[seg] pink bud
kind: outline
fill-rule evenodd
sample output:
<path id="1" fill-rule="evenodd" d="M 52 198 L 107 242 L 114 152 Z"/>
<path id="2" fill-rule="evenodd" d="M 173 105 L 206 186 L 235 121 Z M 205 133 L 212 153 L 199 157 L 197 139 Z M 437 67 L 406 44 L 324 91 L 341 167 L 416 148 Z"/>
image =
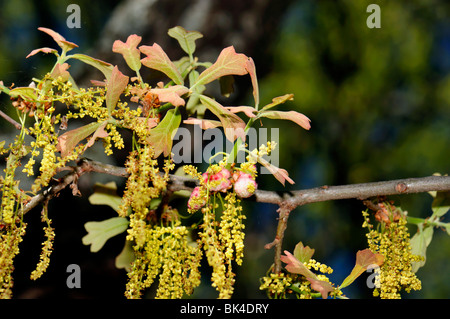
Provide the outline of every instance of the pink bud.
<path id="1" fill-rule="evenodd" d="M 240 172 L 239 176 L 234 184 L 234 190 L 237 195 L 242 198 L 247 198 L 253 195 L 255 191 L 257 188 L 257 184 L 253 178 L 251 174 L 248 174 Z"/>
<path id="2" fill-rule="evenodd" d="M 193 192 L 192 192 L 188 201 L 188 206 L 189 210 L 195 211 L 199 209 L 205 205 L 206 203 L 206 198 L 202 198 L 200 192 L 200 187 L 198 186 L 194 188 Z"/>
<path id="3" fill-rule="evenodd" d="M 231 174 L 228 169 L 222 168 L 220 171 L 215 174 L 210 175 L 207 173 L 203 173 L 204 182 L 208 184 L 209 190 L 215 192 L 220 191 L 224 192 L 231 187 L 231 182 L 229 179 L 231 175 Z"/>

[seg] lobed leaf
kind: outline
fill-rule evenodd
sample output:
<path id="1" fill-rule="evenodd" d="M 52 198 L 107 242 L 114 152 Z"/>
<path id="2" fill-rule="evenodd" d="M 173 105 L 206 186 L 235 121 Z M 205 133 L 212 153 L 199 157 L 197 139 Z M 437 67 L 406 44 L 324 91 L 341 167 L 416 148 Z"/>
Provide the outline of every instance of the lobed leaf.
<path id="1" fill-rule="evenodd" d="M 183 28 L 184 27 L 177 26 L 176 27 L 169 29 L 168 34 L 170 36 L 178 41 L 182 49 L 190 56 L 195 52 L 196 46 L 195 41 L 198 39 L 203 37 L 203 36 L 200 32 L 194 31 L 188 31 Z"/>
<path id="2" fill-rule="evenodd" d="M 216 62 L 211 66 L 202 72 L 199 76 L 194 86 L 200 85 L 204 85 L 213 81 L 223 76 L 230 75 L 244 75 L 248 73 L 247 69 L 247 65 L 248 57 L 245 55 L 236 53 L 234 47 L 230 46 L 222 50 Z"/>
<path id="3" fill-rule="evenodd" d="M 232 142 L 239 137 L 243 141 L 245 141 L 245 134 L 244 130 L 246 125 L 244 121 L 221 105 L 221 104 L 214 100 L 204 95 L 200 95 L 200 100 L 202 104 L 218 117 L 224 129 L 226 138 Z"/>
<path id="4" fill-rule="evenodd" d="M 334 291 L 334 287 L 328 282 L 312 278 L 307 278 L 307 279 L 311 284 L 311 288 L 320 293 L 323 299 L 327 299 L 330 292 Z"/>
<path id="5" fill-rule="evenodd" d="M 141 60 L 142 64 L 149 68 L 157 70 L 165 74 L 178 85 L 183 85 L 183 79 L 180 73 L 173 62 L 169 58 L 162 48 L 156 43 L 151 46 L 140 46 L 139 49 L 141 52 L 147 55 L 147 57 Z"/>
<path id="6" fill-rule="evenodd" d="M 302 242 L 299 242 L 295 247 L 293 253 L 293 254 L 299 261 L 304 262 L 308 262 L 312 257 L 315 251 L 315 250 L 311 248 L 308 246 L 304 247 Z"/>
<path id="7" fill-rule="evenodd" d="M 111 76 L 107 80 L 106 85 L 107 89 L 106 94 L 106 104 L 109 115 L 113 111 L 116 105 L 119 100 L 120 96 L 128 85 L 129 77 L 124 75 L 119 71 L 117 65 L 112 69 Z"/>
<path id="8" fill-rule="evenodd" d="M 181 122 L 181 116 L 179 112 L 176 111 L 179 109 L 170 109 L 166 114 L 162 121 L 154 128 L 150 130 L 150 135 L 147 139 L 147 142 L 154 148 L 155 154 L 155 158 L 159 156 L 163 152 L 165 157 L 169 156 L 172 148 L 172 140 Z"/>
<path id="9" fill-rule="evenodd" d="M 67 63 L 59 64 L 61 63 L 57 63 L 54 68 L 51 74 L 51 76 L 55 79 L 59 77 L 61 77 L 63 82 L 64 82 L 68 81 L 70 77 L 70 73 L 66 70 L 70 67 Z"/>
<path id="10" fill-rule="evenodd" d="M 92 252 L 97 252 L 103 247 L 107 240 L 119 234 L 124 232 L 128 227 L 129 222 L 126 218 L 120 217 L 115 217 L 99 222 L 89 222 L 85 223 L 85 228 L 88 234 L 83 237 L 82 241 L 84 245 L 91 245 L 90 250 Z"/>
<path id="11" fill-rule="evenodd" d="M 380 254 L 375 254 L 369 249 L 364 249 L 366 250 L 358 251 L 356 258 L 356 263 L 349 276 L 346 277 L 340 286 L 341 289 L 349 285 L 364 272 L 370 267 L 375 265 L 380 266 L 384 263 L 384 256 Z"/>
<path id="12" fill-rule="evenodd" d="M 112 51 L 116 53 L 122 54 L 127 64 L 132 70 L 137 71 L 141 68 L 140 52 L 137 46 L 143 38 L 135 34 L 128 37 L 125 43 L 119 40 L 117 40 L 113 43 L 113 47 Z"/>
<path id="13" fill-rule="evenodd" d="M 284 250 L 285 255 L 281 255 L 280 259 L 281 259 L 282 262 L 286 263 L 285 269 L 289 271 L 289 272 L 297 274 L 301 274 L 307 278 L 317 279 L 316 275 L 313 273 L 301 262 L 293 255 L 288 251 Z"/>
<path id="14" fill-rule="evenodd" d="M 109 206 L 116 211 L 119 211 L 119 208 L 122 203 L 122 198 L 117 195 L 117 186 L 115 182 L 110 182 L 106 184 L 96 183 L 94 186 L 94 193 L 88 198 L 90 203 L 93 205 L 105 205 Z"/>

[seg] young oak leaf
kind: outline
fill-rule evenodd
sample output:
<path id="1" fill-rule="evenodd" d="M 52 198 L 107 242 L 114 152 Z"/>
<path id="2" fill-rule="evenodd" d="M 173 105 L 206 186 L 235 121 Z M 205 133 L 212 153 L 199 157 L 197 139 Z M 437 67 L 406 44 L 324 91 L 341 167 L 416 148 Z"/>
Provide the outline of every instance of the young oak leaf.
<path id="1" fill-rule="evenodd" d="M 168 102 L 175 106 L 184 106 L 185 104 L 185 100 L 180 97 L 189 92 L 189 89 L 182 85 L 175 85 L 167 88 L 165 88 L 151 89 L 150 92 L 157 95 L 160 102 Z"/>
<path id="2" fill-rule="evenodd" d="M 111 76 L 107 79 L 106 86 L 107 89 L 106 94 L 106 104 L 109 115 L 113 111 L 121 95 L 125 89 L 128 84 L 129 77 L 124 75 L 119 71 L 117 66 L 115 66 L 112 71 Z"/>
<path id="3" fill-rule="evenodd" d="M 259 117 L 264 117 L 272 119 L 278 119 L 289 120 L 294 122 L 308 131 L 311 127 L 310 123 L 310 119 L 303 114 L 295 111 L 263 111 L 259 113 Z"/>
<path id="4" fill-rule="evenodd" d="M 94 221 L 85 223 L 85 228 L 88 234 L 83 237 L 82 241 L 84 245 L 91 245 L 90 250 L 92 252 L 97 252 L 103 247 L 107 240 L 119 234 L 124 232 L 128 227 L 129 222 L 127 218 L 121 217 L 113 217 L 103 221 L 98 222 Z"/>
<path id="5" fill-rule="evenodd" d="M 147 141 L 154 149 L 155 154 L 155 158 L 159 156 L 162 152 L 166 158 L 170 154 L 172 147 L 172 140 L 181 122 L 181 114 L 177 110 L 179 109 L 170 109 L 166 114 L 161 122 L 154 128 L 150 130 L 150 135 L 147 139 Z"/>
<path id="6" fill-rule="evenodd" d="M 222 126 L 221 122 L 219 121 L 210 120 L 206 119 L 191 118 L 187 118 L 189 119 L 183 121 L 183 123 L 188 124 L 199 125 L 201 129 L 205 130 Z"/>
<path id="7" fill-rule="evenodd" d="M 173 62 L 169 58 L 162 48 L 156 43 L 151 46 L 140 46 L 138 49 L 148 57 L 142 59 L 141 61 L 146 67 L 157 70 L 165 74 L 178 85 L 183 85 L 183 79 L 180 73 Z"/>
<path id="8" fill-rule="evenodd" d="M 100 127 L 106 123 L 98 122 L 93 122 L 86 125 L 80 127 L 76 129 L 71 130 L 65 133 L 58 137 L 57 150 L 61 152 L 62 158 L 70 154 L 79 142 L 83 140 L 95 132 Z"/>
<path id="9" fill-rule="evenodd" d="M 236 53 L 234 47 L 230 46 L 222 50 L 216 62 L 211 66 L 202 72 L 193 86 L 204 85 L 213 81 L 216 79 L 226 75 L 244 75 L 248 73 L 247 68 L 248 57 L 245 55 Z"/>
<path id="10" fill-rule="evenodd" d="M 341 289 L 349 285 L 364 272 L 370 267 L 377 266 L 381 266 L 384 261 L 384 256 L 377 253 L 373 253 L 370 249 L 366 249 L 361 251 L 361 250 L 357 252 L 356 259 L 356 263 L 350 275 L 346 277 L 340 286 Z"/>
<path id="11" fill-rule="evenodd" d="M 40 52 L 42 52 L 46 54 L 50 53 L 57 54 L 57 50 L 55 49 L 50 48 L 46 47 L 42 47 L 44 48 L 39 48 L 31 51 L 31 52 L 25 57 L 28 58 Z"/>
<path id="12" fill-rule="evenodd" d="M 276 106 L 280 104 L 282 104 L 288 101 L 293 100 L 294 96 L 293 94 L 285 94 L 285 95 L 273 98 L 272 101 L 272 103 L 266 105 L 260 110 L 262 111 L 267 110 Z"/>
<path id="13" fill-rule="evenodd" d="M 230 107 L 226 106 L 225 108 L 229 110 L 230 112 L 235 113 L 244 112 L 249 118 L 253 118 L 257 116 L 254 113 L 258 111 L 254 108 L 249 106 L 232 106 Z"/>
<path id="14" fill-rule="evenodd" d="M 183 28 L 184 27 L 177 26 L 168 30 L 168 35 L 176 39 L 179 43 L 181 48 L 190 56 L 194 53 L 196 48 L 195 41 L 198 39 L 203 37 L 203 36 L 200 32 L 194 31 L 188 31 Z"/>
<path id="15" fill-rule="evenodd" d="M 56 79 L 59 77 L 61 77 L 63 82 L 66 82 L 70 77 L 70 73 L 66 70 L 70 67 L 67 63 L 59 64 L 61 63 L 57 63 L 54 68 L 51 74 L 52 78 Z"/>
<path id="16" fill-rule="evenodd" d="M 253 94 L 255 102 L 255 108 L 258 109 L 259 105 L 259 90 L 257 77 L 256 72 L 256 67 L 254 62 L 252 58 L 250 57 L 246 63 L 246 69 L 249 74 L 250 75 L 253 88 Z"/>
<path id="17" fill-rule="evenodd" d="M 40 27 L 37 29 L 51 36 L 58 45 L 62 48 L 64 52 L 67 52 L 79 46 L 77 44 L 68 41 L 62 36 L 58 33 L 50 29 L 42 27 Z"/>
<path id="18" fill-rule="evenodd" d="M 254 160 L 258 162 L 266 168 L 284 187 L 286 179 L 290 184 L 295 184 L 295 183 L 289 176 L 288 172 L 284 169 L 277 167 L 274 165 L 265 160 L 264 158 L 260 156 L 256 156 L 251 153 L 248 155 Z"/>
<path id="19" fill-rule="evenodd" d="M 117 195 L 117 186 L 114 181 L 106 184 L 96 183 L 94 186 L 94 193 L 88 198 L 89 202 L 93 205 L 105 205 L 109 206 L 116 211 L 119 211 L 120 207 L 122 204 L 122 197 Z"/>
<path id="20" fill-rule="evenodd" d="M 218 117 L 224 129 L 226 138 L 232 142 L 237 138 L 241 138 L 242 141 L 245 141 L 245 134 L 244 130 L 246 125 L 244 121 L 214 100 L 204 95 L 200 95 L 200 100 L 202 104 Z"/>
<path id="21" fill-rule="evenodd" d="M 321 295 L 323 299 L 327 299 L 329 293 L 333 291 L 334 291 L 335 288 L 328 282 L 312 278 L 307 278 L 307 279 L 311 284 L 311 288 L 316 291 L 318 291 Z"/>
<path id="22" fill-rule="evenodd" d="M 97 59 L 94 58 L 84 54 L 72 54 L 74 55 L 69 55 L 68 58 L 72 58 L 81 61 L 86 64 L 90 65 L 96 68 L 100 71 L 102 72 L 105 77 L 105 79 L 109 79 L 111 75 L 113 69 L 113 65 L 107 62 Z"/>
<path id="23" fill-rule="evenodd" d="M 295 247 L 293 253 L 293 254 L 299 261 L 304 262 L 308 262 L 312 257 L 315 251 L 315 250 L 311 248 L 308 246 L 304 247 L 302 242 L 299 242 Z"/>
<path id="24" fill-rule="evenodd" d="M 141 41 L 143 37 L 133 34 L 128 37 L 125 43 L 119 40 L 117 40 L 113 43 L 113 47 L 112 51 L 116 53 L 122 54 L 127 64 L 132 70 L 137 71 L 141 68 L 140 52 L 137 46 Z"/>
<path id="25" fill-rule="evenodd" d="M 284 250 L 285 255 L 281 255 L 280 259 L 281 259 L 282 262 L 287 263 L 286 264 L 285 268 L 290 272 L 296 274 L 300 274 L 304 276 L 308 279 L 308 278 L 317 279 L 316 275 L 309 270 L 306 266 L 293 255 L 288 251 Z"/>

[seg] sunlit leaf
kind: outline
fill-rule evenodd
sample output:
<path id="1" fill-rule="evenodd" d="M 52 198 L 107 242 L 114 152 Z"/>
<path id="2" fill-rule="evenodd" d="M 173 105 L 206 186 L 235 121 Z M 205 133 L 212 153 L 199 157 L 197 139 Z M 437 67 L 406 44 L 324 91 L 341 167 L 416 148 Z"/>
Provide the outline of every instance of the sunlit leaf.
<path id="1" fill-rule="evenodd" d="M 11 89 L 8 94 L 12 97 L 16 97 L 21 96 L 24 100 L 28 100 L 35 101 L 37 100 L 36 88 L 30 87 L 20 87 L 12 89 Z"/>
<path id="2" fill-rule="evenodd" d="M 179 43 L 181 47 L 185 52 L 191 56 L 195 51 L 196 47 L 195 42 L 198 39 L 203 37 L 203 36 L 200 32 L 194 31 L 188 31 L 183 28 L 179 26 L 176 26 L 176 27 L 169 29 L 168 33 L 171 37 L 176 39 Z"/>
<path id="3" fill-rule="evenodd" d="M 158 95 L 158 98 L 160 102 L 166 102 L 170 103 L 175 106 L 184 106 L 185 104 L 185 100 L 180 97 L 189 92 L 189 89 L 184 86 L 180 85 L 175 85 L 167 88 L 155 89 L 151 89 L 151 93 Z"/>
<path id="4" fill-rule="evenodd" d="M 295 247 L 293 253 L 293 254 L 299 261 L 304 262 L 308 262 L 312 257 L 315 251 L 315 250 L 311 248 L 308 246 L 304 247 L 302 242 L 299 242 Z"/>
<path id="5" fill-rule="evenodd" d="M 183 82 L 183 79 L 180 73 L 174 64 L 169 58 L 162 48 L 156 43 L 152 46 L 140 46 L 139 49 L 141 52 L 147 55 L 147 57 L 142 59 L 141 61 L 146 67 L 157 70 L 165 74 L 177 84 L 182 86 Z"/>
<path id="6" fill-rule="evenodd" d="M 246 69 L 250 75 L 253 88 L 253 94 L 255 102 L 255 108 L 258 108 L 259 104 L 259 90 L 257 77 L 256 72 L 256 67 L 252 58 L 250 57 L 247 62 L 246 65 Z"/>
<path id="7" fill-rule="evenodd" d="M 245 55 L 236 53 L 234 47 L 230 46 L 222 50 L 217 60 L 213 65 L 202 72 L 196 81 L 195 85 L 204 85 L 211 82 L 220 77 L 228 75 L 243 75 L 247 74 L 247 65 L 248 57 Z"/>
<path id="8" fill-rule="evenodd" d="M 139 49 L 136 48 L 143 38 L 135 34 L 128 37 L 125 43 L 117 39 L 113 44 L 113 52 L 122 54 L 127 64 L 132 70 L 137 71 L 141 68 L 140 53 Z"/>
<path id="9" fill-rule="evenodd" d="M 44 47 L 42 48 L 36 49 L 31 51 L 26 57 L 27 58 L 28 58 L 40 52 L 42 52 L 46 54 L 51 53 L 56 54 L 58 50 L 46 47 Z"/>
<path id="10" fill-rule="evenodd" d="M 119 208 L 122 203 L 122 198 L 117 195 L 117 186 L 115 182 L 110 182 L 106 184 L 96 183 L 94 186 L 94 192 L 89 198 L 89 202 L 94 205 L 105 205 L 109 206 L 116 211 L 119 211 Z"/>
<path id="11" fill-rule="evenodd" d="M 107 79 L 106 88 L 107 86 L 106 97 L 106 103 L 109 115 L 113 111 L 116 105 L 119 100 L 120 96 L 123 92 L 128 84 L 129 77 L 124 75 L 119 71 L 117 66 L 115 66 L 112 71 L 111 76 Z"/>
<path id="12" fill-rule="evenodd" d="M 62 48 L 64 52 L 67 52 L 79 46 L 77 44 L 68 41 L 62 36 L 58 33 L 50 29 L 42 27 L 39 27 L 38 30 L 39 30 L 46 33 L 51 36 L 58 45 Z"/>
<path id="13" fill-rule="evenodd" d="M 308 131 L 311 127 L 310 122 L 310 119 L 303 114 L 295 111 L 289 111 L 285 112 L 281 111 L 264 111 L 259 113 L 259 117 L 264 117 L 272 119 L 276 119 L 289 120 L 294 122 Z"/>
<path id="14" fill-rule="evenodd" d="M 221 105 L 221 104 L 214 100 L 204 95 L 200 95 L 200 100 L 202 104 L 218 117 L 224 129 L 226 138 L 232 142 L 239 137 L 243 141 L 245 141 L 245 134 L 244 130 L 246 125 L 244 121 Z"/>
<path id="15" fill-rule="evenodd" d="M 256 109 L 252 107 L 248 106 L 232 106 L 230 107 L 224 107 L 227 109 L 231 112 L 234 113 L 244 112 L 249 118 L 253 118 L 257 116 L 254 114 L 256 111 Z"/>
<path id="16" fill-rule="evenodd" d="M 384 256 L 378 253 L 374 253 L 369 249 L 365 249 L 357 252 L 356 259 L 356 263 L 350 275 L 346 277 L 340 286 L 341 289 L 349 285 L 364 272 L 369 268 L 376 266 L 381 266 L 384 261 Z"/>
<path id="17" fill-rule="evenodd" d="M 124 269 L 128 272 L 131 271 L 132 265 L 130 264 L 134 261 L 135 257 L 133 247 L 133 242 L 126 240 L 123 248 L 120 254 L 116 257 L 115 262 L 115 266 L 119 269 Z"/>
<path id="18" fill-rule="evenodd" d="M 290 100 L 293 100 L 294 96 L 293 94 L 285 94 L 285 95 L 273 98 L 272 101 L 272 103 L 265 105 L 261 110 L 261 111 L 268 110 L 276 106 L 284 103 Z"/>
<path id="19" fill-rule="evenodd" d="M 99 222 L 89 222 L 85 223 L 85 228 L 88 234 L 83 237 L 82 241 L 84 245 L 91 245 L 90 250 L 92 252 L 97 252 L 103 247 L 107 240 L 119 234 L 124 232 L 128 227 L 129 222 L 126 218 L 120 217 L 115 217 Z"/>
<path id="20" fill-rule="evenodd" d="M 155 157 L 158 157 L 162 152 L 166 158 L 170 154 L 172 147 L 172 140 L 175 135 L 178 128 L 181 122 L 181 116 L 177 109 L 170 109 L 166 114 L 161 122 L 154 128 L 150 130 L 150 135 L 147 139 L 148 143 L 153 146 L 155 153 Z"/>
<path id="21" fill-rule="evenodd" d="M 73 58 L 81 61 L 96 68 L 100 71 L 102 72 L 105 77 L 105 79 L 109 79 L 111 75 L 113 69 L 113 65 L 111 64 L 98 59 L 93 58 L 87 55 L 81 54 L 74 54 L 67 57 L 69 58 Z"/>
<path id="22" fill-rule="evenodd" d="M 222 126 L 221 122 L 219 121 L 210 120 L 206 119 L 191 118 L 187 118 L 189 119 L 183 121 L 183 123 L 188 124 L 190 124 L 199 125 L 201 129 L 205 130 Z"/>

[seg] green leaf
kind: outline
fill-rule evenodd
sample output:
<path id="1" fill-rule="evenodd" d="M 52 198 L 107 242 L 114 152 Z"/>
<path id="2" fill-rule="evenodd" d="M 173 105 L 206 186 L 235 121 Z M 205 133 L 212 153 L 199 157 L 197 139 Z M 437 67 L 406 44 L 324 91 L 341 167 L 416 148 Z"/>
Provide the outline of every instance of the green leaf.
<path id="1" fill-rule="evenodd" d="M 84 63 L 92 66 L 96 68 L 100 71 L 102 72 L 105 77 L 105 79 L 109 79 L 111 75 L 113 69 L 113 65 L 111 64 L 98 59 L 93 58 L 87 55 L 81 54 L 74 54 L 66 57 L 76 59 L 83 62 Z"/>
<path id="2" fill-rule="evenodd" d="M 202 72 L 194 85 L 204 85 L 211 82 L 220 77 L 228 75 L 244 75 L 248 73 L 247 69 L 247 65 L 248 57 L 245 55 L 236 53 L 234 47 L 230 46 L 222 50 L 217 60 L 213 65 Z"/>
<path id="3" fill-rule="evenodd" d="M 264 117 L 272 119 L 276 119 L 289 120 L 294 122 L 305 129 L 308 130 L 311 128 L 310 123 L 310 119 L 303 114 L 295 111 L 289 111 L 285 112 L 281 111 L 264 111 L 260 112 L 258 117 Z"/>
<path id="4" fill-rule="evenodd" d="M 85 228 L 88 234 L 83 237 L 82 241 L 84 245 L 91 245 L 90 252 L 98 252 L 103 246 L 107 240 L 125 231 L 128 227 L 129 222 L 126 218 L 120 217 L 115 217 L 99 222 L 88 222 L 85 224 Z"/>
<path id="5" fill-rule="evenodd" d="M 245 134 L 244 130 L 246 125 L 245 122 L 236 115 L 225 108 L 220 104 L 214 100 L 204 95 L 200 95 L 200 100 L 202 104 L 218 117 L 224 129 L 226 138 L 232 142 L 239 137 L 243 141 L 245 141 Z"/>
<path id="6" fill-rule="evenodd" d="M 31 87 L 17 87 L 19 88 L 11 89 L 8 94 L 12 97 L 16 97 L 20 96 L 25 100 L 32 101 L 36 101 L 37 99 L 36 89 Z"/>
<path id="7" fill-rule="evenodd" d="M 119 40 L 117 40 L 113 43 L 113 47 L 112 51 L 116 53 L 122 54 L 127 64 L 132 70 L 137 71 L 141 68 L 140 53 L 139 49 L 137 49 L 137 45 L 141 42 L 142 39 L 143 38 L 135 34 L 128 37 L 125 43 Z"/>
<path id="8" fill-rule="evenodd" d="M 133 249 L 133 244 L 132 242 L 127 240 L 120 254 L 116 257 L 115 262 L 115 266 L 119 269 L 124 269 L 128 272 L 131 271 L 132 266 L 130 264 L 134 261 L 135 257 Z"/>
<path id="9" fill-rule="evenodd" d="M 303 263 L 308 262 L 312 257 L 315 251 L 315 250 L 311 248 L 308 246 L 304 247 L 302 242 L 300 242 L 295 246 L 293 254 L 297 259 Z"/>
<path id="10" fill-rule="evenodd" d="M 121 95 L 127 86 L 128 85 L 129 77 L 124 75 L 119 71 L 117 66 L 115 66 L 112 71 L 111 76 L 107 79 L 106 88 L 107 86 L 106 99 L 106 103 L 109 115 L 113 111 Z"/>
<path id="11" fill-rule="evenodd" d="M 172 140 L 181 122 L 181 115 L 177 109 L 172 109 L 168 111 L 162 121 L 154 128 L 150 130 L 150 135 L 147 139 L 148 143 L 153 146 L 155 153 L 155 158 L 159 156 L 163 152 L 165 157 L 169 156 L 172 148 Z"/>
<path id="12" fill-rule="evenodd" d="M 94 186 L 94 192 L 89 198 L 89 202 L 94 205 L 105 205 L 109 206 L 116 211 L 119 211 L 119 208 L 122 204 L 122 198 L 117 195 L 117 186 L 115 182 L 110 182 L 106 184 L 96 183 Z"/>
<path id="13" fill-rule="evenodd" d="M 294 95 L 292 94 L 287 94 L 282 96 L 276 97 L 272 99 L 272 103 L 266 105 L 260 110 L 262 111 L 267 110 L 276 106 L 284 103 L 290 100 L 293 100 Z"/>
<path id="14" fill-rule="evenodd" d="M 375 254 L 369 249 L 364 249 L 366 250 L 358 251 L 356 258 L 356 263 L 350 275 L 346 277 L 340 286 L 341 289 L 348 286 L 357 278 L 370 267 L 376 265 L 381 266 L 384 261 L 384 256 L 380 254 Z"/>
<path id="15" fill-rule="evenodd" d="M 73 130 L 71 130 L 58 137 L 58 142 L 57 149 L 61 152 L 62 158 L 70 154 L 79 142 L 86 138 L 90 135 L 94 133 L 100 126 L 104 125 L 104 123 L 98 122 L 93 122 Z"/>
<path id="16" fill-rule="evenodd" d="M 149 68 L 157 70 L 165 74 L 178 85 L 183 85 L 183 79 L 180 73 L 173 62 L 169 58 L 162 48 L 156 43 L 152 46 L 140 46 L 139 49 L 141 52 L 147 55 L 147 57 L 141 60 L 142 64 Z"/>
<path id="17" fill-rule="evenodd" d="M 170 36 L 178 41 L 182 49 L 190 56 L 192 56 L 195 51 L 196 47 L 195 42 L 198 39 L 203 37 L 203 36 L 200 32 L 194 31 L 188 31 L 183 28 L 179 26 L 176 26 L 176 27 L 169 29 L 168 34 Z"/>
<path id="18" fill-rule="evenodd" d="M 436 193 L 435 194 L 434 199 L 432 203 L 432 208 L 434 218 L 435 217 L 441 217 L 447 213 L 450 209 L 450 192 L 438 192 Z"/>
<path id="19" fill-rule="evenodd" d="M 412 271 L 417 272 L 419 268 L 424 267 L 426 260 L 426 252 L 427 248 L 431 242 L 433 235 L 434 231 L 433 226 L 425 227 L 423 228 L 421 224 L 418 231 L 410 240 L 411 254 L 423 257 L 423 261 L 413 262 L 412 265 Z"/>

